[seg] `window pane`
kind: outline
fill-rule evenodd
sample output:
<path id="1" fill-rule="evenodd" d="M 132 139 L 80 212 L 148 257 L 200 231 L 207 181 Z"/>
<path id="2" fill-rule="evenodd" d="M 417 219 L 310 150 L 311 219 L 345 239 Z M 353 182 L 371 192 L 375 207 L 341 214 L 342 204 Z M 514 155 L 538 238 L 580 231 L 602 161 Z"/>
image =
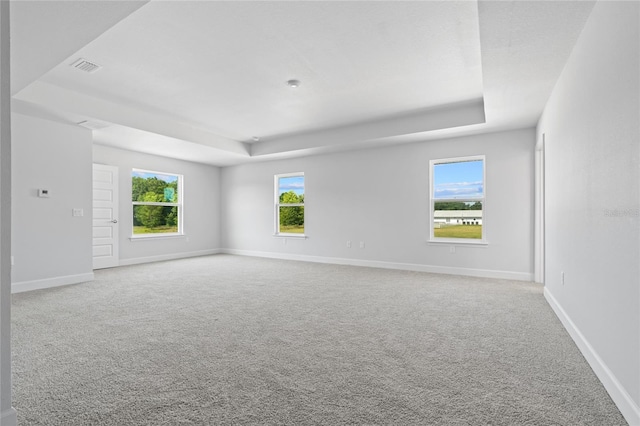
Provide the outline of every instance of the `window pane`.
<path id="1" fill-rule="evenodd" d="M 279 220 L 278 233 L 304 233 L 304 206 L 279 206 Z"/>
<path id="2" fill-rule="evenodd" d="M 483 160 L 468 161 L 435 164 L 433 168 L 434 199 L 480 199 L 484 197 L 483 171 Z"/>
<path id="3" fill-rule="evenodd" d="M 304 203 L 304 176 L 291 176 L 289 177 L 282 177 L 278 179 L 278 186 L 279 204 L 293 204 Z"/>
<path id="4" fill-rule="evenodd" d="M 137 170 L 133 170 L 132 175 L 132 201 L 161 202 L 170 202 L 177 203 L 179 198 L 178 189 L 178 175 L 173 175 L 142 171 Z"/>
<path id="5" fill-rule="evenodd" d="M 164 233 L 178 233 L 178 206 L 137 205 L 133 205 L 133 234 Z"/>
<path id="6" fill-rule="evenodd" d="M 482 219 L 483 215 L 482 204 L 480 201 L 467 200 L 458 202 L 434 202 L 434 212 L 433 216 L 434 220 L 433 227 L 435 238 L 451 238 L 482 239 Z"/>

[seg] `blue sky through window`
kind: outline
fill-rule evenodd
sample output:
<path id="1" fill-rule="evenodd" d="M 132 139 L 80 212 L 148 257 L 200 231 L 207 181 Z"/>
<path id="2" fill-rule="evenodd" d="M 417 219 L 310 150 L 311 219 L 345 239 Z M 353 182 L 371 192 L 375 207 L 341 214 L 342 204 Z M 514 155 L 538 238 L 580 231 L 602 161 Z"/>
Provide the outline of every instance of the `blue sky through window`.
<path id="1" fill-rule="evenodd" d="M 146 179 L 155 177 L 160 180 L 170 183 L 178 180 L 178 176 L 174 175 L 165 174 L 132 170 L 132 177 L 140 177 Z"/>
<path id="2" fill-rule="evenodd" d="M 483 175 L 483 160 L 435 164 L 433 168 L 434 192 L 434 199 L 478 199 L 483 198 L 484 194 Z"/>
<path id="3" fill-rule="evenodd" d="M 280 177 L 278 180 L 278 196 L 285 192 L 292 191 L 298 195 L 304 194 L 304 176 L 293 176 L 289 177 Z"/>

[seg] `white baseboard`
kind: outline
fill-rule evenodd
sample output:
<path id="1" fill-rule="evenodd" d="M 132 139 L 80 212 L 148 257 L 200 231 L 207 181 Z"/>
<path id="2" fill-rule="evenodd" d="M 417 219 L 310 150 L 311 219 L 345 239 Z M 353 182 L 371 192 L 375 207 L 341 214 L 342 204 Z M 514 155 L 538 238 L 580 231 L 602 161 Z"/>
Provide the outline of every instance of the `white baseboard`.
<path id="1" fill-rule="evenodd" d="M 4 410 L 0 415 L 0 426 L 16 426 L 17 424 L 17 416 L 16 411 L 12 406 L 11 408 Z"/>
<path id="2" fill-rule="evenodd" d="M 17 293 L 54 287 L 92 281 L 94 280 L 94 273 L 81 274 L 49 278 L 30 281 L 16 282 L 12 283 L 12 293 Z M 120 260 L 119 264 L 122 266 L 140 264 L 154 262 L 201 256 L 217 254 L 221 253 L 221 249 L 213 249 L 194 252 L 176 253 L 172 254 L 146 257 Z"/>
<path id="3" fill-rule="evenodd" d="M 596 375 L 601 382 L 624 417 L 631 426 L 640 426 L 640 407 L 634 402 L 632 398 L 608 367 L 568 315 L 549 290 L 545 286 L 544 291 L 545 298 L 564 326 L 589 364 Z"/>
<path id="4" fill-rule="evenodd" d="M 174 253 L 163 255 L 152 256 L 135 258 L 127 259 L 120 259 L 119 264 L 120 266 L 124 266 L 163 261 L 194 257 L 218 254 L 222 252 L 221 249 L 211 249 L 209 250 L 205 250 L 193 252 Z"/>
<path id="5" fill-rule="evenodd" d="M 17 282 L 13 282 L 11 287 L 12 289 L 12 293 L 17 293 L 61 286 L 86 282 L 94 280 L 94 273 L 81 274 L 64 276 L 55 277 L 37 280 Z"/>
<path id="6" fill-rule="evenodd" d="M 415 271 L 420 272 L 438 273 L 454 275 L 458 275 L 524 281 L 532 281 L 533 277 L 533 273 L 523 273 L 507 271 L 488 270 L 465 268 L 428 265 L 366 260 L 303 255 L 243 250 L 233 249 L 221 249 L 220 253 L 248 256 L 312 262 L 356 266 Z"/>

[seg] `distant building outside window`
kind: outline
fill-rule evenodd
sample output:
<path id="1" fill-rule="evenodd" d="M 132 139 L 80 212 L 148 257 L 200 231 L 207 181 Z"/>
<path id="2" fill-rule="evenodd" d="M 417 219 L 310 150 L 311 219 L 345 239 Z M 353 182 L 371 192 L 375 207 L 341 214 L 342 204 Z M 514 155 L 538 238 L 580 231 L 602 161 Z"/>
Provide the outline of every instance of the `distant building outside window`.
<path id="1" fill-rule="evenodd" d="M 484 226 L 485 194 L 485 156 L 480 156 L 454 158 L 434 160 L 430 160 L 430 240 L 446 242 L 483 242 L 485 238 Z"/>

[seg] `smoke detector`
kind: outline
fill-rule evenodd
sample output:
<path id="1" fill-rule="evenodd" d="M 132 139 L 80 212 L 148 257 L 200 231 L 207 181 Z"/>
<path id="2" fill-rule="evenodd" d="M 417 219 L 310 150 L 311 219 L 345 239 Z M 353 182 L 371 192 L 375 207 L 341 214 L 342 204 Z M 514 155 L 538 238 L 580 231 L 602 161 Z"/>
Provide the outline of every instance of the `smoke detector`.
<path id="1" fill-rule="evenodd" d="M 85 72 L 89 73 L 93 73 L 97 71 L 103 67 L 95 63 L 82 58 L 79 58 L 71 64 L 69 65 L 72 67 Z"/>
<path id="2" fill-rule="evenodd" d="M 292 79 L 287 81 L 287 85 L 292 88 L 297 88 L 299 87 L 301 83 L 299 80 L 295 79 Z"/>

